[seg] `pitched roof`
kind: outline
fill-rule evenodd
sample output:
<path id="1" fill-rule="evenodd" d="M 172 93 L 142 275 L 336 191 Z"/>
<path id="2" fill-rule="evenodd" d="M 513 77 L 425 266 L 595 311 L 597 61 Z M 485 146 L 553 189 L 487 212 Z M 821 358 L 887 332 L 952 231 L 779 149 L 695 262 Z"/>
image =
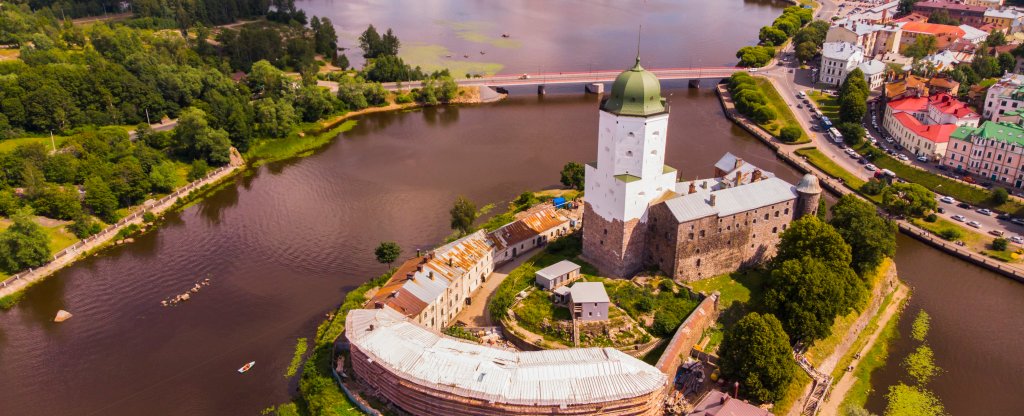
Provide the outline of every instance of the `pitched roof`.
<path id="1" fill-rule="evenodd" d="M 948 142 L 951 133 L 959 127 L 954 124 L 941 124 L 925 125 L 908 113 L 902 112 L 896 114 L 894 117 L 898 122 L 919 136 L 934 143 L 943 143 Z"/>
<path id="2" fill-rule="evenodd" d="M 923 112 L 927 110 L 928 102 L 928 97 L 907 97 L 897 100 L 891 101 L 887 104 L 893 111 L 908 112 Z"/>
<path id="3" fill-rule="evenodd" d="M 385 284 L 367 303 L 367 307 L 379 307 L 388 306 L 401 313 L 411 317 L 417 315 L 444 293 L 448 286 L 459 277 L 466 273 L 484 257 L 490 253 L 491 244 L 481 230 L 432 251 L 423 256 L 410 259 L 402 264 Z"/>
<path id="4" fill-rule="evenodd" d="M 921 1 L 913 4 L 913 8 L 921 8 L 935 10 L 941 9 L 961 11 L 962 12 L 974 12 L 980 15 L 988 9 L 984 6 L 976 6 L 946 1 L 932 0 L 927 1 Z"/>
<path id="5" fill-rule="evenodd" d="M 539 270 L 535 273 L 537 277 L 545 279 L 549 281 L 553 279 L 571 272 L 575 270 L 579 270 L 581 266 L 567 260 L 563 260 L 559 262 Z"/>
<path id="6" fill-rule="evenodd" d="M 958 119 L 971 118 L 979 118 L 978 114 L 972 110 L 964 103 L 946 93 L 933 94 L 928 99 L 929 106 L 933 107 L 940 112 L 954 116 Z"/>
<path id="7" fill-rule="evenodd" d="M 882 73 L 886 70 L 886 65 L 880 61 L 872 59 L 873 60 L 866 61 L 857 66 L 866 76 L 870 76 L 874 74 Z"/>
<path id="8" fill-rule="evenodd" d="M 768 411 L 740 400 L 731 397 L 727 394 L 717 390 L 710 390 L 699 402 L 688 416 L 772 416 L 773 414 Z"/>
<path id="9" fill-rule="evenodd" d="M 415 324 L 391 309 L 358 309 L 347 313 L 345 334 L 351 344 L 375 363 L 400 376 L 406 383 L 446 392 L 469 399 L 498 403 L 552 406 L 596 403 L 640 397 L 664 388 L 668 377 L 654 367 L 613 348 L 580 348 L 522 352 L 497 349 L 449 337 Z"/>
<path id="10" fill-rule="evenodd" d="M 847 42 L 825 42 L 822 47 L 822 56 L 828 59 L 843 60 L 848 60 L 858 54 L 863 55 L 863 47 Z"/>
<path id="11" fill-rule="evenodd" d="M 956 26 L 920 22 L 914 21 L 916 22 L 908 22 L 902 26 L 903 32 L 909 32 L 929 34 L 934 36 L 947 35 L 951 35 L 957 38 L 963 37 L 966 34 L 964 30 Z"/>
<path id="12" fill-rule="evenodd" d="M 610 300 L 602 282 L 578 282 L 573 284 L 570 290 L 570 295 L 573 303 L 608 303 Z"/>
<path id="13" fill-rule="evenodd" d="M 739 186 L 722 189 L 702 189 L 696 193 L 683 195 L 665 201 L 666 205 L 674 215 L 677 221 L 683 222 L 714 215 L 722 217 L 794 199 L 796 194 L 793 186 L 780 178 L 771 177 Z M 712 197 L 715 198 L 712 206 Z"/>
<path id="14" fill-rule="evenodd" d="M 978 136 L 984 139 L 997 141 L 1011 144 L 1019 146 L 1024 146 L 1024 127 L 1009 123 L 989 121 L 985 121 L 978 128 L 962 127 L 956 130 L 955 135 L 957 139 L 965 140 L 969 140 L 970 136 Z"/>
<path id="15" fill-rule="evenodd" d="M 568 221 L 568 218 L 561 214 L 550 204 L 543 204 L 532 208 L 524 213 L 518 220 L 505 225 L 490 233 L 488 237 L 501 249 L 532 239 L 554 228 L 561 226 Z"/>

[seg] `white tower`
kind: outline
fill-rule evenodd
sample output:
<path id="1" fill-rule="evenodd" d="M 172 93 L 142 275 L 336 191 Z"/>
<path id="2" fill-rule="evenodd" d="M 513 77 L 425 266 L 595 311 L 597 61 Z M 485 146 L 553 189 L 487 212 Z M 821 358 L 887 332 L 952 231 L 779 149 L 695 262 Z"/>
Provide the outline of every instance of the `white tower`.
<path id="1" fill-rule="evenodd" d="M 612 86 L 610 96 L 601 103 L 597 161 L 585 167 L 585 212 L 583 241 L 584 257 L 610 275 L 626 276 L 639 270 L 642 265 L 648 205 L 675 187 L 676 170 L 664 164 L 668 119 L 669 115 L 660 91 L 660 82 L 654 74 L 641 68 L 638 57 L 635 66 L 619 75 Z"/>

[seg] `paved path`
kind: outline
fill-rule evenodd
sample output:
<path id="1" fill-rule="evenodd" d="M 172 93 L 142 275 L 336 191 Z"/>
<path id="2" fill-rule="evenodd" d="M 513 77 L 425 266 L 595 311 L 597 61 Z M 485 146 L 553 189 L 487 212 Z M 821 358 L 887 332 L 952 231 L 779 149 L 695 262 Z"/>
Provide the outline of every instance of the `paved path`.
<path id="1" fill-rule="evenodd" d="M 537 253 L 537 247 L 521 254 L 513 260 L 500 266 L 486 278 L 484 284 L 471 297 L 472 303 L 457 314 L 454 321 L 461 321 L 471 327 L 483 327 L 496 326 L 491 319 L 487 305 L 499 285 L 508 275 L 513 270 Z"/>
<path id="2" fill-rule="evenodd" d="M 852 361 L 850 365 L 857 367 L 862 359 L 875 344 L 888 322 L 895 317 L 903 300 L 908 296 L 908 289 L 905 285 L 900 284 L 891 302 L 878 318 L 878 326 L 868 339 L 866 343 L 859 352 L 861 358 L 857 358 Z M 853 386 L 857 379 L 853 371 L 843 373 L 838 383 L 833 386 L 832 392 L 820 409 L 820 414 L 827 415 L 839 415 L 839 407 L 846 395 Z"/>

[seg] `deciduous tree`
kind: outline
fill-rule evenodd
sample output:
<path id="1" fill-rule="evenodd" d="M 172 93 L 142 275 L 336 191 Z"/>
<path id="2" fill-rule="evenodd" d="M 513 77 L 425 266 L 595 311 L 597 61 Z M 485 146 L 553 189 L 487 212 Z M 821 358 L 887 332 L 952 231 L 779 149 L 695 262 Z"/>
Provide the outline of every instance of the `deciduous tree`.
<path id="1" fill-rule="evenodd" d="M 852 195 L 844 195 L 831 208 L 832 218 L 829 222 L 851 248 L 852 260 L 851 266 L 862 276 L 876 269 L 886 257 L 891 257 L 895 255 L 896 245 L 896 224 L 884 218 L 877 213 L 875 206 Z"/>
<path id="2" fill-rule="evenodd" d="M 931 211 L 935 210 L 937 204 L 934 198 L 934 193 L 921 185 L 913 183 L 896 183 L 885 188 L 882 193 L 882 203 L 886 210 L 894 215 L 903 216 L 921 217 Z"/>
<path id="3" fill-rule="evenodd" d="M 386 264 L 390 267 L 397 260 L 401 253 L 401 248 L 396 242 L 386 241 L 380 243 L 374 252 L 376 259 L 379 263 Z"/>
<path id="4" fill-rule="evenodd" d="M 770 279 L 766 284 L 764 302 L 766 310 L 777 316 L 786 332 L 795 340 L 812 341 L 823 339 L 830 335 L 835 318 L 849 313 L 853 307 L 860 304 L 866 296 L 866 286 L 851 268 L 824 258 L 806 256 L 799 259 L 791 259 L 773 265 Z"/>
<path id="5" fill-rule="evenodd" d="M 720 366 L 725 379 L 740 381 L 741 392 L 757 402 L 774 402 L 781 398 L 794 377 L 795 365 L 792 360 L 789 339 L 780 322 L 772 315 L 753 312 L 742 318 L 731 328 L 725 332 L 720 348 Z"/>
<path id="6" fill-rule="evenodd" d="M 585 182 L 585 169 L 582 164 L 575 162 L 569 162 L 563 166 L 561 173 L 561 178 L 560 180 L 563 185 L 580 191 L 584 190 Z"/>
<path id="7" fill-rule="evenodd" d="M 477 212 L 475 204 L 467 198 L 460 195 L 456 200 L 453 207 L 450 211 L 451 221 L 451 228 L 463 234 L 467 234 L 472 230 L 472 226 L 477 216 Z"/>

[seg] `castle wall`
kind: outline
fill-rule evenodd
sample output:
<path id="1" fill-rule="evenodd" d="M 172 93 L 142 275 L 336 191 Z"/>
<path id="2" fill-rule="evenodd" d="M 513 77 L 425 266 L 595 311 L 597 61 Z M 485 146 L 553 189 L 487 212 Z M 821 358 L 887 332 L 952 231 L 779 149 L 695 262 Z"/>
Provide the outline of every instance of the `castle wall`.
<path id="1" fill-rule="evenodd" d="M 609 221 L 596 214 L 589 202 L 585 202 L 583 237 L 583 258 L 596 267 L 605 275 L 615 277 L 627 277 L 639 271 L 642 267 L 647 231 L 647 225 L 639 219 L 635 219 L 625 222 L 618 220 Z"/>

